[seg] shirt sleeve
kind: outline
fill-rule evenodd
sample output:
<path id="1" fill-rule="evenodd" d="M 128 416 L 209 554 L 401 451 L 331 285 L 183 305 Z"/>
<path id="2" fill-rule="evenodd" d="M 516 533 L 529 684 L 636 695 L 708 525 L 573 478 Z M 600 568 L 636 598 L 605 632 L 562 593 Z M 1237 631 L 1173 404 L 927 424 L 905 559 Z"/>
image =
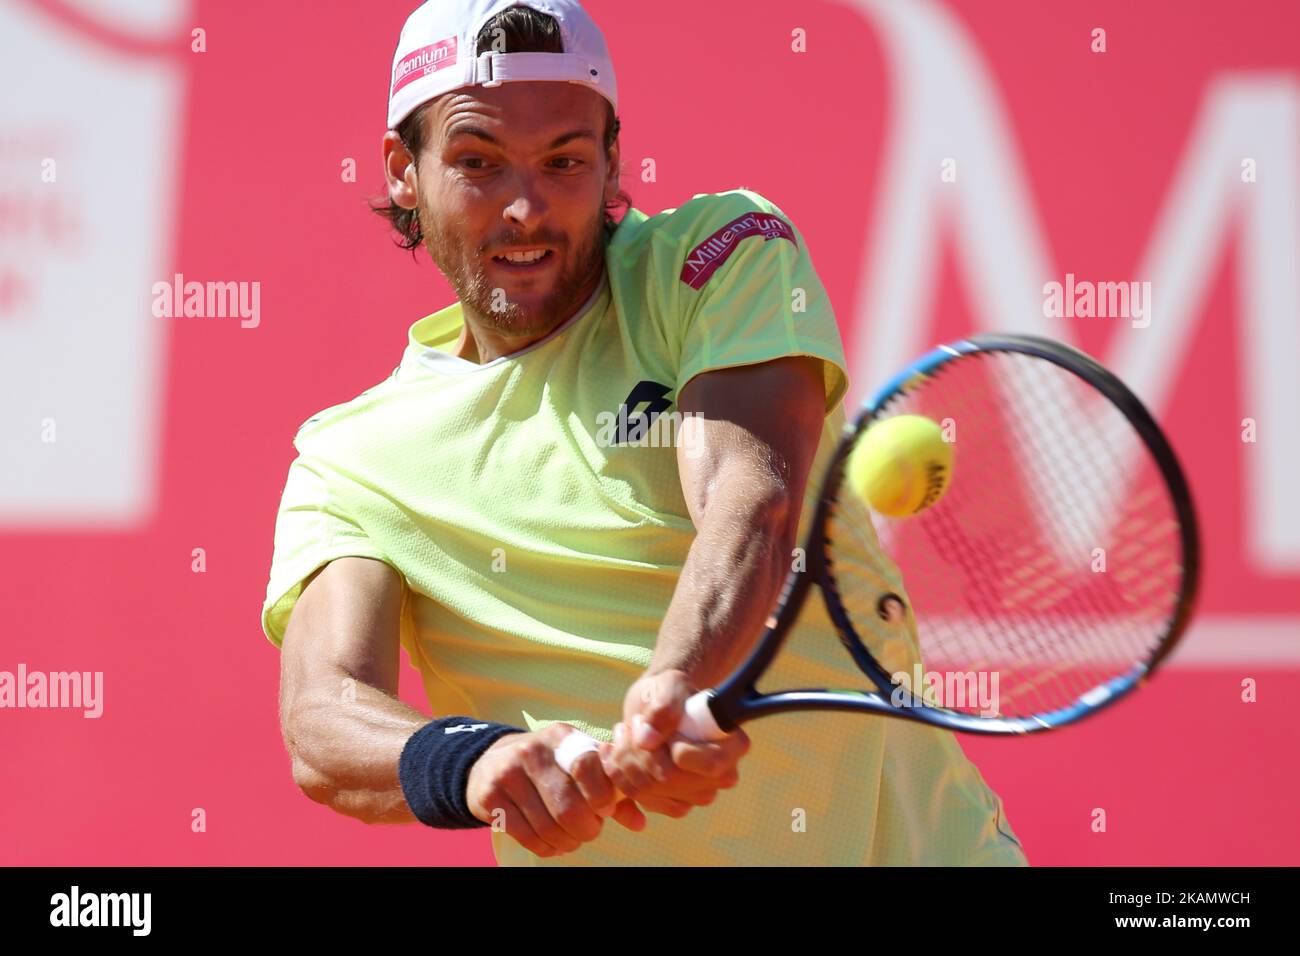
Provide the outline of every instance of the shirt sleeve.
<path id="1" fill-rule="evenodd" d="M 682 244 L 680 272 L 676 288 L 680 356 L 676 386 L 678 391 L 694 376 L 709 370 L 760 363 L 787 356 L 806 355 L 822 359 L 828 413 L 842 400 L 849 386 L 842 341 L 828 296 L 812 264 L 804 237 L 779 208 L 757 194 L 744 190 L 718 196 Z"/>
<path id="2" fill-rule="evenodd" d="M 275 525 L 273 557 L 266 597 L 262 611 L 262 627 L 265 635 L 277 649 L 281 646 L 290 614 L 308 578 L 331 560 L 349 556 L 368 557 L 392 563 L 374 544 L 361 527 L 341 506 L 329 486 L 326 469 L 318 462 L 300 453 L 290 466 Z"/>

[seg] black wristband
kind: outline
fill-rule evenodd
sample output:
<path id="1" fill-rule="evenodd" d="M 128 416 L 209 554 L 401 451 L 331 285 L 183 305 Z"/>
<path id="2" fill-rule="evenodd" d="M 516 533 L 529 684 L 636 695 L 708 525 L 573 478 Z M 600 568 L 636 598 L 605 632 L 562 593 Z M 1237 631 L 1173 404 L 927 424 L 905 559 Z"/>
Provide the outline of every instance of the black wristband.
<path id="1" fill-rule="evenodd" d="M 509 725 L 459 716 L 438 718 L 424 726 L 409 738 L 399 758 L 399 778 L 406 801 L 417 819 L 432 827 L 443 829 L 464 829 L 486 827 L 488 823 L 478 820 L 469 810 L 466 794 L 470 770 L 479 757 L 501 736 L 526 731 Z"/>

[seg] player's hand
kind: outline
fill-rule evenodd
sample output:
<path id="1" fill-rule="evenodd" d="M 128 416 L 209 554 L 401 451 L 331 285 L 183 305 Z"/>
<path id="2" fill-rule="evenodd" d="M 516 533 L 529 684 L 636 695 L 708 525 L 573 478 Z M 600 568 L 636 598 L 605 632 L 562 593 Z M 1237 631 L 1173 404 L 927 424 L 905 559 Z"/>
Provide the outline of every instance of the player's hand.
<path id="1" fill-rule="evenodd" d="M 474 817 L 503 831 L 539 857 L 551 857 L 574 851 L 600 834 L 606 816 L 611 816 L 631 831 L 645 828 L 645 816 L 632 800 L 620 799 L 614 784 L 604 771 L 597 753 L 581 754 L 567 775 L 555 761 L 555 749 L 567 734 L 575 730 L 568 724 L 556 723 L 536 732 L 508 734 L 495 742 L 471 766 L 467 788 L 467 803 Z"/>
<path id="2" fill-rule="evenodd" d="M 687 676 L 678 669 L 643 675 L 630 688 L 624 701 L 624 721 L 614 728 L 614 744 L 602 743 L 599 750 L 606 774 L 622 792 L 646 810 L 678 818 L 685 816 L 695 806 L 706 806 L 715 801 L 718 790 L 735 786 L 739 778 L 738 761 L 749 750 L 750 740 L 739 728 L 720 741 L 702 742 L 689 740 L 677 733 L 686 700 L 697 691 Z"/>

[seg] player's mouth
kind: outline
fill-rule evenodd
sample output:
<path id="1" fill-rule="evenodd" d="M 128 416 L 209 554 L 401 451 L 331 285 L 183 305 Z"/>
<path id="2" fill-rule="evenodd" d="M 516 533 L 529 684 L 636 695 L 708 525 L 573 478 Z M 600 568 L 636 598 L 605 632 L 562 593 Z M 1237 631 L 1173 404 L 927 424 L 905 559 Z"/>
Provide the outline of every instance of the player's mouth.
<path id="1" fill-rule="evenodd" d="M 548 248 L 531 248 L 533 249 L 510 250 L 492 256 L 491 261 L 497 267 L 509 272 L 523 275 L 543 272 L 551 266 L 556 258 L 554 251 Z"/>

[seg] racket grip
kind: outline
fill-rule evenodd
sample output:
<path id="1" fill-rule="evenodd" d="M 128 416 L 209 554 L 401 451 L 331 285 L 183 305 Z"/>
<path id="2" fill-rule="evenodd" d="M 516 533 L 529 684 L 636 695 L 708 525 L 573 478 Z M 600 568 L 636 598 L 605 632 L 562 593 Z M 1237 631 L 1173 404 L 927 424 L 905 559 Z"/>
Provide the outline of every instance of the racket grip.
<path id="1" fill-rule="evenodd" d="M 712 714 L 709 704 L 711 694 L 707 691 L 700 691 L 688 699 L 677 732 L 688 739 L 698 741 L 716 741 L 726 737 L 727 733 L 720 728 Z M 576 759 L 583 754 L 598 749 L 598 741 L 581 731 L 572 730 L 555 749 L 556 762 L 565 773 L 569 774 Z"/>
<path id="2" fill-rule="evenodd" d="M 708 690 L 698 692 L 686 701 L 684 714 L 677 731 L 689 739 L 700 741 L 714 741 L 723 739 L 728 735 L 717 723 L 712 713 L 709 703 L 712 696 Z"/>

